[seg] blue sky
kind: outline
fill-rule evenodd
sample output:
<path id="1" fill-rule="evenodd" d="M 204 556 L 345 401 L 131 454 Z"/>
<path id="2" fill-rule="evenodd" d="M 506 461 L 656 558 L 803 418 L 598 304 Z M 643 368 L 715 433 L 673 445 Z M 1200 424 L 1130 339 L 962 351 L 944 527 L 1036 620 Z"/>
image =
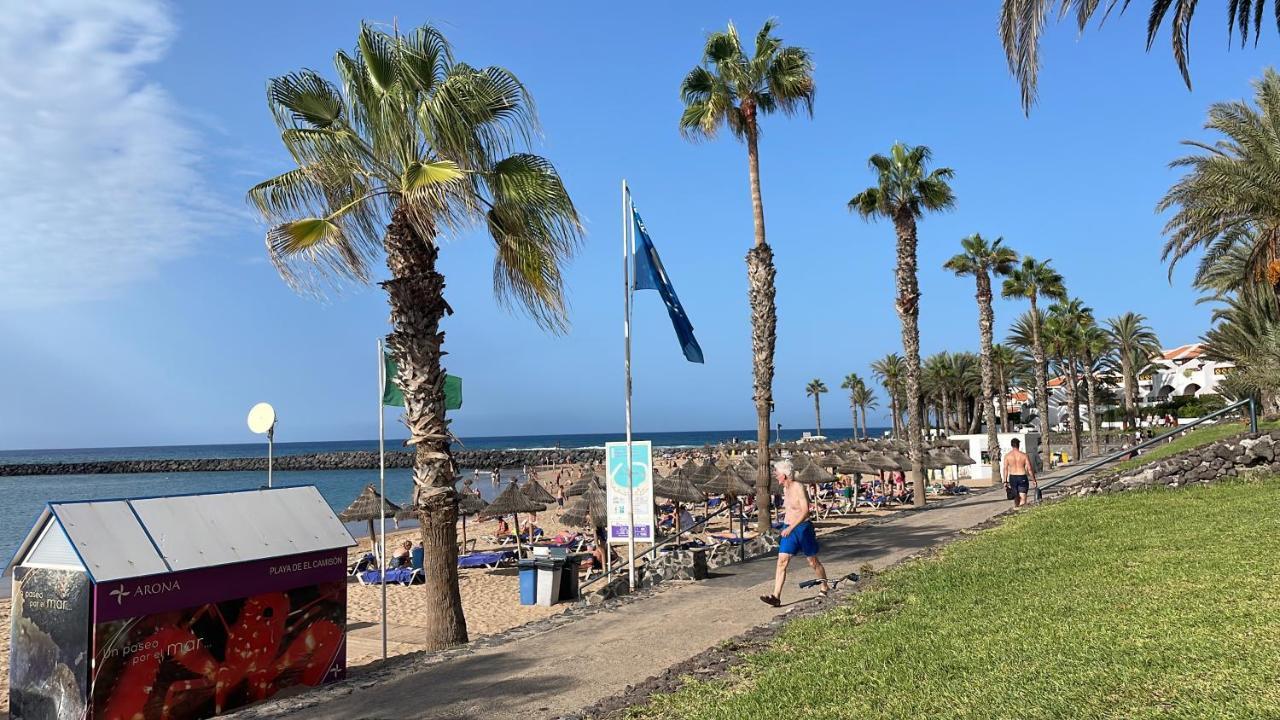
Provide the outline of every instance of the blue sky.
<path id="1" fill-rule="evenodd" d="M 782 38 L 814 53 L 818 91 L 814 119 L 766 118 L 761 146 L 765 213 L 778 268 L 777 421 L 792 429 L 813 424 L 803 386 L 817 376 L 834 389 L 825 402 L 828 424 L 849 425 L 839 379 L 901 346 L 892 300 L 893 231 L 889 223 L 865 223 L 844 209 L 850 196 L 872 183 L 865 159 L 897 140 L 931 146 L 937 163 L 956 169 L 957 210 L 920 224 L 923 352 L 977 348 L 972 282 L 940 270 L 967 233 L 1001 236 L 1017 250 L 1052 259 L 1076 294 L 1104 318 L 1130 309 L 1147 315 L 1167 346 L 1194 341 L 1209 323 L 1181 271 L 1171 287 L 1159 259 L 1161 221 L 1152 207 L 1176 176 L 1167 166 L 1183 138 L 1197 137 L 1209 102 L 1246 97 L 1275 40 L 1268 30 L 1262 50 L 1227 50 L 1217 7 L 1202 12 L 1193 47 L 1194 93 L 1184 89 L 1162 38 L 1151 54 L 1143 52 L 1144 13 L 1136 10 L 1078 38 L 1069 23 L 1051 27 L 1044 50 L 1040 105 L 1024 118 L 995 33 L 999 3 L 889 3 L 799 7 L 766 3 L 491 3 L 245 2 L 163 4 L 149 0 L 59 0 L 17 5 L 0 18 L 0 259 L 0 449 L 252 441 L 243 418 L 253 402 L 271 401 L 281 415 L 278 440 L 362 439 L 375 436 L 376 338 L 388 328 L 382 291 L 355 287 L 325 303 L 291 293 L 264 259 L 263 229 L 242 200 L 248 186 L 288 167 L 264 102 L 265 79 L 305 66 L 330 74 L 332 53 L 352 46 L 359 21 L 437 24 L 471 65 L 503 65 L 521 76 L 536 98 L 546 136 L 536 149 L 556 162 L 587 224 L 585 246 L 568 270 L 573 331 L 558 338 L 497 307 L 491 292 L 491 244 L 476 232 L 446 239 L 441 258 L 455 315 L 446 321 L 447 368 L 466 379 L 466 404 L 453 423 L 460 436 L 621 431 L 623 412 L 618 194 L 625 176 L 705 350 L 706 365 L 685 363 L 657 293 L 640 294 L 635 315 L 635 424 L 641 431 L 751 428 L 750 342 L 744 259 L 752 234 L 744 148 L 729 137 L 693 145 L 678 135 L 678 83 L 698 59 L 703 36 L 731 19 L 751 34 L 767 16 L 779 15 Z M 1023 306 L 1001 301 L 996 307 L 999 335 Z"/>

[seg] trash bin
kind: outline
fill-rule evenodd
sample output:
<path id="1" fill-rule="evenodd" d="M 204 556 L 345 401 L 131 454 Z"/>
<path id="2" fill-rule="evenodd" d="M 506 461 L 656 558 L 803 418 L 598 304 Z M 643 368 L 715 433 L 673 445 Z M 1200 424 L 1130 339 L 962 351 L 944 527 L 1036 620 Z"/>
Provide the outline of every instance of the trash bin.
<path id="1" fill-rule="evenodd" d="M 544 557 L 540 557 L 533 560 L 537 570 L 536 593 L 536 604 L 542 606 L 552 606 L 559 600 L 559 587 L 564 563 L 563 559 Z"/>
<path id="2" fill-rule="evenodd" d="M 537 605 L 537 583 L 538 569 L 535 559 L 522 559 L 518 561 L 519 577 L 519 596 L 521 605 Z"/>
<path id="3" fill-rule="evenodd" d="M 566 557 L 561 573 L 559 589 L 559 598 L 563 601 L 575 600 L 579 599 L 579 570 L 582 558 L 576 557 Z"/>

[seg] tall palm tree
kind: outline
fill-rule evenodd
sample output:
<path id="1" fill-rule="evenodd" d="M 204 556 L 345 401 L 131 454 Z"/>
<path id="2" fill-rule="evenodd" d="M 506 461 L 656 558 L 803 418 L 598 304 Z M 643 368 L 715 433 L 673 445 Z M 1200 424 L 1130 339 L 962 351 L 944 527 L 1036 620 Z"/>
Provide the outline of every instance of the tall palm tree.
<path id="1" fill-rule="evenodd" d="M 1003 0 L 999 32 L 1010 70 L 1019 82 L 1024 110 L 1028 111 L 1035 101 L 1039 64 L 1039 45 L 1046 21 L 1057 5 L 1059 18 L 1071 15 L 1079 31 L 1083 31 L 1093 17 L 1100 17 L 1099 23 L 1118 7 L 1121 14 L 1127 9 L 1131 0 Z M 1150 50 L 1166 17 L 1172 8 L 1171 38 L 1174 59 L 1189 90 L 1191 86 L 1189 70 L 1189 47 L 1192 20 L 1197 0 L 1152 0 L 1148 16 L 1146 46 Z M 1252 27 L 1256 44 L 1260 35 L 1266 0 L 1227 0 L 1228 40 L 1238 31 L 1242 48 L 1246 44 Z M 1280 9 L 1277 9 L 1277 23 L 1280 24 Z"/>
<path id="2" fill-rule="evenodd" d="M 857 390 L 861 387 L 865 387 L 865 383 L 857 373 L 849 373 L 842 381 L 840 387 L 849 391 L 850 405 L 853 417 L 852 434 L 855 439 L 858 437 L 859 419 L 859 407 L 857 401 Z"/>
<path id="3" fill-rule="evenodd" d="M 943 266 L 957 275 L 972 275 L 976 282 L 976 296 L 979 312 L 981 391 L 980 400 L 987 427 L 987 442 L 992 470 L 991 478 L 1000 477 L 1000 451 L 997 429 L 995 404 L 993 398 L 995 383 L 995 373 L 992 360 L 994 313 L 993 306 L 992 276 L 999 277 L 1009 274 L 1017 260 L 1017 253 L 1003 244 L 1003 238 L 998 238 L 989 244 L 980 234 L 974 234 L 961 240 L 962 252 L 949 259 Z"/>
<path id="4" fill-rule="evenodd" d="M 851 400 L 853 404 L 861 410 L 862 420 L 862 435 L 865 440 L 869 437 L 869 433 L 867 415 L 867 409 L 878 408 L 878 401 L 874 390 L 864 383 L 860 383 L 851 393 Z"/>
<path id="5" fill-rule="evenodd" d="M 1050 452 L 1048 404 L 1045 349 L 1041 334 L 1042 317 L 1038 308 L 1038 299 L 1042 297 L 1063 302 L 1067 298 L 1062 276 L 1050 266 L 1050 260 L 1040 261 L 1030 256 L 1024 256 L 1021 264 L 1010 271 L 1002 286 L 1002 296 L 1007 299 L 1014 298 L 1026 298 L 1030 304 L 1031 346 L 1033 357 L 1035 377 L 1035 392 L 1041 429 L 1041 451 L 1043 466 L 1048 468 Z"/>
<path id="6" fill-rule="evenodd" d="M 691 70 L 680 85 L 684 109 L 678 125 L 684 137 L 691 139 L 712 139 L 722 124 L 746 144 L 755 238 L 746 258 L 752 322 L 754 397 L 757 414 L 757 436 L 759 456 L 756 495 L 760 528 L 770 527 L 770 501 L 769 436 L 776 337 L 775 274 L 773 254 L 766 237 L 759 168 L 759 117 L 778 111 L 790 116 L 802 111 L 812 117 L 815 88 L 811 55 L 801 47 L 786 46 L 773 33 L 776 23 L 768 19 L 757 34 L 751 56 L 744 49 L 735 26 L 730 22 L 726 31 L 711 33 L 705 43 L 702 63 Z"/>
<path id="7" fill-rule="evenodd" d="M 1085 374 L 1089 423 L 1090 452 L 1095 457 L 1101 454 L 1099 418 L 1097 406 L 1099 377 L 1103 370 L 1107 357 L 1114 349 L 1110 335 L 1096 323 L 1091 310 L 1082 326 L 1080 339 L 1081 359 Z"/>
<path id="8" fill-rule="evenodd" d="M 883 386 L 889 399 L 891 416 L 892 432 L 895 438 L 900 436 L 900 430 L 901 408 L 899 402 L 902 392 L 902 387 L 905 381 L 905 363 L 900 355 L 891 353 L 872 363 L 871 368 L 873 373 Z"/>
<path id="9" fill-rule="evenodd" d="M 1157 206 L 1159 211 L 1175 211 L 1163 230 L 1167 237 L 1161 258 L 1168 261 L 1170 275 L 1179 261 L 1196 248 L 1207 248 L 1197 279 L 1212 273 L 1212 266 L 1225 261 L 1237 247 L 1249 258 L 1238 286 L 1260 281 L 1280 298 L 1280 154 L 1275 151 L 1280 145 L 1280 74 L 1269 68 L 1261 79 L 1254 82 L 1256 108 L 1244 101 L 1211 104 L 1206 128 L 1224 136 L 1212 144 L 1188 140 L 1184 143 L 1201 152 L 1175 160 L 1171 165 L 1188 171 L 1166 194 Z"/>
<path id="10" fill-rule="evenodd" d="M 815 408 L 816 423 L 817 435 L 822 436 L 820 405 L 820 395 L 828 392 L 828 388 L 822 380 L 818 379 L 814 379 L 807 384 L 805 390 L 807 396 L 811 396 L 814 400 Z"/>
<path id="11" fill-rule="evenodd" d="M 1017 364 L 1017 354 L 1007 345 L 1000 343 L 993 345 L 991 353 L 992 368 L 997 381 L 997 396 L 1000 430 L 1008 433 L 1008 409 L 1006 403 L 1010 389 L 1010 380 Z"/>
<path id="12" fill-rule="evenodd" d="M 249 190 L 249 200 L 273 226 L 267 234 L 267 252 L 285 280 L 296 287 L 318 289 L 328 282 L 372 282 L 371 261 L 384 253 L 390 279 L 379 283 L 388 293 L 392 329 L 386 343 L 398 364 L 410 444 L 415 448 L 413 506 L 418 510 L 425 553 L 425 645 L 436 649 L 468 640 L 458 587 L 456 526 L 458 502 L 445 408 L 441 318 L 452 311 L 443 296 L 445 282 L 436 265 L 443 234 L 481 223 L 495 242 L 494 291 L 499 301 L 522 306 L 539 325 L 555 331 L 567 326 L 561 267 L 580 243 L 581 228 L 576 210 L 550 161 L 517 150 L 537 127 L 527 90 L 510 71 L 497 67 L 477 69 L 457 61 L 444 37 L 430 26 L 394 36 L 362 26 L 354 54 L 339 51 L 334 59 L 339 85 L 308 69 L 275 78 L 268 83 L 268 104 L 296 167 Z"/>
<path id="13" fill-rule="evenodd" d="M 1123 388 L 1124 424 L 1126 430 L 1132 427 L 1136 414 L 1138 384 L 1138 373 L 1145 368 L 1146 361 L 1160 354 L 1161 350 L 1159 340 L 1154 330 L 1146 322 L 1145 316 L 1131 311 L 1107 320 L 1107 331 L 1119 357 Z M 1144 358 L 1141 363 L 1134 362 L 1138 358 Z"/>
<path id="14" fill-rule="evenodd" d="M 935 401 L 937 428 L 942 431 L 949 430 L 951 423 L 951 390 L 955 384 L 952 375 L 954 369 L 949 352 L 943 351 L 926 357 L 922 367 L 922 383 L 924 394 Z"/>
<path id="15" fill-rule="evenodd" d="M 895 142 L 887 156 L 878 154 L 869 157 L 869 165 L 876 177 L 876 184 L 854 196 L 847 206 L 865 219 L 884 218 L 893 221 L 897 238 L 897 260 L 896 273 L 897 295 L 895 305 L 902 328 L 908 425 L 907 432 L 916 507 L 923 507 L 925 500 L 925 485 L 923 469 L 923 431 L 921 423 L 919 324 L 919 290 L 917 274 L 917 223 L 927 211 L 943 211 L 953 207 L 956 199 L 948 181 L 954 177 L 954 171 L 945 167 L 928 170 L 931 153 L 926 146 L 911 146 Z"/>
<path id="16" fill-rule="evenodd" d="M 1072 444 L 1073 456 L 1079 458 L 1082 453 L 1082 436 L 1080 428 L 1080 403 L 1079 398 L 1080 372 L 1080 361 L 1083 349 L 1083 325 L 1092 321 L 1091 310 L 1083 305 L 1082 301 L 1074 297 L 1050 306 L 1044 331 L 1046 348 L 1054 358 L 1065 389 L 1068 412 L 1068 423 Z"/>

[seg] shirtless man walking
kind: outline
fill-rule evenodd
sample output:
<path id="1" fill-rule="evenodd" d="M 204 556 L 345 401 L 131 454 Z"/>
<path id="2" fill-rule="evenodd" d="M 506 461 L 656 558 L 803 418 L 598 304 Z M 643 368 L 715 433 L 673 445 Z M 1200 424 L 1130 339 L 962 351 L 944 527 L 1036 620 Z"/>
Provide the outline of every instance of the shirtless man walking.
<path id="1" fill-rule="evenodd" d="M 1012 500 L 1014 508 L 1019 507 L 1027 504 L 1028 494 L 1030 487 L 1038 485 L 1031 460 L 1020 448 L 1020 440 L 1015 438 L 1011 440 L 1011 449 L 1004 457 L 1002 465 L 1002 477 L 1008 499 Z"/>
<path id="2" fill-rule="evenodd" d="M 814 527 L 809 518 L 810 506 L 806 488 L 793 480 L 793 467 L 790 461 L 784 460 L 774 464 L 776 476 L 784 495 L 785 526 L 782 532 L 775 575 L 775 585 L 773 594 L 759 597 L 762 602 L 779 608 L 789 562 L 793 555 L 803 553 L 822 585 L 820 597 L 827 597 L 829 589 L 825 568 L 817 556 L 819 548 Z"/>

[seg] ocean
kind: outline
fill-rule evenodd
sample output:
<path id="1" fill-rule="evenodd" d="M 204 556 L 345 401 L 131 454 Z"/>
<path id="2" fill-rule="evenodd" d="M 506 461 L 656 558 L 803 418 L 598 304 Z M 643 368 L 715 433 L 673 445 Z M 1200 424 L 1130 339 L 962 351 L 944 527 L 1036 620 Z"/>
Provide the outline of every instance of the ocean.
<path id="1" fill-rule="evenodd" d="M 7 563 L 47 502 L 138 497 L 251 489 L 266 485 L 266 472 L 193 472 L 11 477 L 0 478 L 0 552 Z M 265 443 L 0 451 L 0 464 L 105 460 L 264 457 Z M 367 484 L 378 485 L 378 470 L 277 471 L 273 478 L 275 486 L 314 484 L 336 512 L 345 508 Z M 602 448 L 606 442 L 623 439 L 617 434 L 568 434 L 461 438 L 461 448 L 478 449 Z M 754 431 L 706 431 L 702 432 L 636 433 L 634 439 L 651 441 L 655 447 L 680 448 L 754 438 Z M 377 449 L 377 440 L 277 443 L 274 452 L 279 455 Z M 388 469 L 386 474 L 387 498 L 394 503 L 406 503 L 411 496 L 411 475 L 409 469 Z M 487 501 L 498 492 L 487 473 L 463 473 L 476 478 L 475 485 Z M 849 439 L 850 429 L 823 429 L 830 439 Z M 802 432 L 782 430 L 783 441 L 797 439 Z M 356 536 L 367 533 L 365 522 L 350 526 Z M 401 440 L 387 440 L 387 450 L 401 449 Z M 871 436 L 879 436 L 884 429 L 871 428 Z M 503 479 L 520 476 L 519 471 L 511 471 Z"/>

